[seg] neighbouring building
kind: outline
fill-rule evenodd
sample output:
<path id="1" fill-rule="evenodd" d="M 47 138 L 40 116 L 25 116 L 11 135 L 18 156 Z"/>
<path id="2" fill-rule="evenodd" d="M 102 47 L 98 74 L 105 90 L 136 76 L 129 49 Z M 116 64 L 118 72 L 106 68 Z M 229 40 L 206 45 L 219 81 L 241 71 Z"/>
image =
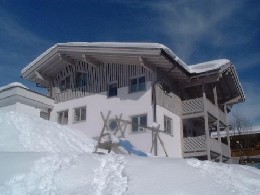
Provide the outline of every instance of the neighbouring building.
<path id="1" fill-rule="evenodd" d="M 182 157 L 186 158 L 193 157 L 218 161 L 228 161 L 231 156 L 227 114 L 233 105 L 245 100 L 244 93 L 233 65 L 229 60 L 223 59 L 188 66 L 168 48 L 161 44 L 153 43 L 97 43 L 75 42 L 73 43 L 62 43 L 56 44 L 38 57 L 22 70 L 21 74 L 24 79 L 29 80 L 47 88 L 49 97 L 55 100 L 50 112 L 50 119 L 64 125 L 69 125 L 84 131 L 89 137 L 98 137 L 104 124 L 100 112 L 105 114 L 111 111 L 111 116 L 119 116 L 135 125 L 127 126 L 125 137 L 137 147 L 149 153 L 152 146 L 152 134 L 143 127 L 155 123 L 160 124 L 161 138 L 170 157 Z M 220 132 L 225 132 L 228 138 L 227 144 L 221 142 Z M 160 156 L 164 155 L 163 149 L 159 144 L 154 153 Z M 217 132 L 217 139 L 211 138 L 211 132 Z"/>
<path id="2" fill-rule="evenodd" d="M 43 95 L 30 90 L 26 87 L 20 83 L 14 82 L 15 83 L 10 83 L 10 84 L 0 88 L 0 111 L 14 111 L 28 114 L 43 118 L 47 120 L 49 120 L 49 116 L 50 112 L 53 108 L 54 104 L 54 100 Z"/>

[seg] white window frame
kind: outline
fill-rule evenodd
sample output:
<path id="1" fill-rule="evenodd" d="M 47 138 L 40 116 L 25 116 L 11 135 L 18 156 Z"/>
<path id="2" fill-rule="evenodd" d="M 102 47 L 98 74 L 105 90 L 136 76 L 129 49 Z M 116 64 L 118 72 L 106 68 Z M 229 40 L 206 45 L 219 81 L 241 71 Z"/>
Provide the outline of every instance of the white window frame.
<path id="1" fill-rule="evenodd" d="M 164 132 L 168 134 L 173 135 L 173 119 L 165 115 L 164 116 Z M 167 124 L 169 124 L 165 121 L 167 120 L 170 120 L 170 130 L 168 130 L 168 128 Z"/>
<path id="2" fill-rule="evenodd" d="M 67 110 L 69 109 L 57 112 L 57 123 L 61 124 L 62 125 L 67 125 L 68 124 L 69 116 L 69 110 Z M 67 115 L 68 117 L 66 121 L 64 117 L 66 112 L 67 112 Z M 59 114 L 63 114 L 62 115 L 61 121 L 59 121 Z"/>
<path id="3" fill-rule="evenodd" d="M 133 93 L 137 92 L 146 91 L 146 79 L 145 75 L 139 75 L 141 76 L 137 76 L 130 78 L 129 85 L 129 93 Z M 131 86 L 132 80 L 133 80 L 136 79 L 137 81 L 137 90 L 133 91 L 132 90 L 132 84 Z M 144 89 L 140 89 L 140 84 L 139 79 L 142 78 L 143 76 L 145 80 L 144 85 Z"/>
<path id="4" fill-rule="evenodd" d="M 130 117 L 131 121 L 131 125 L 132 123 L 131 128 L 131 133 L 138 133 L 145 132 L 145 127 L 147 127 L 148 116 L 147 113 L 142 114 L 134 115 L 133 115 Z M 142 116 L 146 116 L 146 125 L 143 127 L 138 126 L 137 129 L 137 131 L 133 131 L 133 118 L 137 118 L 138 122 L 138 125 L 140 125 L 141 117 L 144 117 Z"/>
<path id="5" fill-rule="evenodd" d="M 74 110 L 73 121 L 74 123 L 85 122 L 87 118 L 87 107 L 86 106 L 83 106 L 79 107 L 72 109 Z M 79 108 L 79 120 L 76 120 L 76 110 L 78 110 Z M 85 119 L 82 119 L 82 109 L 85 109 Z"/>

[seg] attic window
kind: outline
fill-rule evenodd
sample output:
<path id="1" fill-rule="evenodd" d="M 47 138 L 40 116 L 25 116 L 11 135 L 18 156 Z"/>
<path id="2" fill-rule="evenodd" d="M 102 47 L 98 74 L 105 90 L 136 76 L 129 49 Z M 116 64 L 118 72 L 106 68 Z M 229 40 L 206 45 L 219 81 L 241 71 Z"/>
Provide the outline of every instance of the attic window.
<path id="1" fill-rule="evenodd" d="M 75 84 L 75 88 L 78 88 L 83 87 L 87 85 L 87 73 L 77 72 L 76 71 L 75 78 L 75 82 L 76 80 Z"/>
<path id="2" fill-rule="evenodd" d="M 114 83 L 109 85 L 108 96 L 109 97 L 117 96 L 117 83 Z"/>
<path id="3" fill-rule="evenodd" d="M 60 85 L 60 90 L 61 92 L 65 92 L 66 90 L 70 88 L 70 76 L 66 76 L 68 77 L 65 77 L 65 79 L 61 80 Z"/>
<path id="4" fill-rule="evenodd" d="M 132 92 L 145 91 L 146 87 L 145 86 L 145 76 L 141 76 L 141 77 L 131 79 L 130 82 L 130 87 L 129 92 L 132 93 Z"/>

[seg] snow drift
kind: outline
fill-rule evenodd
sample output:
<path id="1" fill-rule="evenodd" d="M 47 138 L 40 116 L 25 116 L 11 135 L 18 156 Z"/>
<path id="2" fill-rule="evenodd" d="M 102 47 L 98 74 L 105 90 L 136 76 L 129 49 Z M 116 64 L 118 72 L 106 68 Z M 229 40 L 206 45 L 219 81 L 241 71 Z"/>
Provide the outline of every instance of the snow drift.
<path id="1" fill-rule="evenodd" d="M 161 158 L 157 157 L 142 157 L 112 154 L 100 155 L 91 153 L 95 142 L 81 133 L 63 126 L 31 116 L 12 112 L 0 113 L 0 194 L 8 195 L 17 194 L 21 195 L 46 194 L 96 194 L 100 195 L 143 194 L 155 195 L 160 194 L 170 195 L 179 194 L 185 195 L 192 194 L 232 194 L 237 195 L 260 194 L 260 171 L 252 167 L 236 165 L 230 165 L 192 159 L 185 160 L 183 159 Z"/>
<path id="2" fill-rule="evenodd" d="M 0 112 L 0 152 L 59 152 L 68 153 L 73 152 L 75 153 L 92 152 L 94 148 L 94 141 L 81 133 L 81 132 L 67 128 L 66 126 L 62 126 L 56 123 L 51 122 L 46 120 L 25 114 L 13 112 L 5 112 L 7 113 Z"/>

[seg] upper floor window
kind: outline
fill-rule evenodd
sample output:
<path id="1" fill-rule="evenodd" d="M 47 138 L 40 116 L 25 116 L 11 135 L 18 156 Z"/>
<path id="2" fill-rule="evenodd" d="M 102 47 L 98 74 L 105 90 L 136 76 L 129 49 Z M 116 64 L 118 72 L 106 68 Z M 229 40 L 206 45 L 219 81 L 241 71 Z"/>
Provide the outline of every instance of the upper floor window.
<path id="1" fill-rule="evenodd" d="M 77 122 L 86 121 L 86 107 L 81 107 L 79 108 L 75 108 L 74 111 L 74 122 Z"/>
<path id="2" fill-rule="evenodd" d="M 145 86 L 145 76 L 141 76 L 141 77 L 134 78 L 130 80 L 130 90 L 129 90 L 130 92 L 145 91 L 146 87 Z"/>
<path id="3" fill-rule="evenodd" d="M 140 132 L 144 131 L 144 127 L 147 127 L 147 115 L 145 114 L 141 115 L 138 115 L 131 117 L 132 121 L 132 132 Z"/>
<path id="4" fill-rule="evenodd" d="M 87 85 L 87 73 L 77 72 L 76 71 L 75 78 L 75 88 L 78 88 L 83 87 Z"/>
<path id="5" fill-rule="evenodd" d="M 172 119 L 166 116 L 164 116 L 164 131 L 167 133 L 172 134 Z"/>
<path id="6" fill-rule="evenodd" d="M 57 122 L 60 124 L 64 125 L 68 124 L 68 110 L 63 111 L 59 112 L 57 114 Z"/>
<path id="7" fill-rule="evenodd" d="M 108 93 L 108 97 L 117 96 L 117 83 L 114 83 L 109 85 Z"/>
<path id="8" fill-rule="evenodd" d="M 62 81 L 61 79 L 60 86 L 60 91 L 63 92 L 70 88 L 70 76 L 65 77 Z"/>

